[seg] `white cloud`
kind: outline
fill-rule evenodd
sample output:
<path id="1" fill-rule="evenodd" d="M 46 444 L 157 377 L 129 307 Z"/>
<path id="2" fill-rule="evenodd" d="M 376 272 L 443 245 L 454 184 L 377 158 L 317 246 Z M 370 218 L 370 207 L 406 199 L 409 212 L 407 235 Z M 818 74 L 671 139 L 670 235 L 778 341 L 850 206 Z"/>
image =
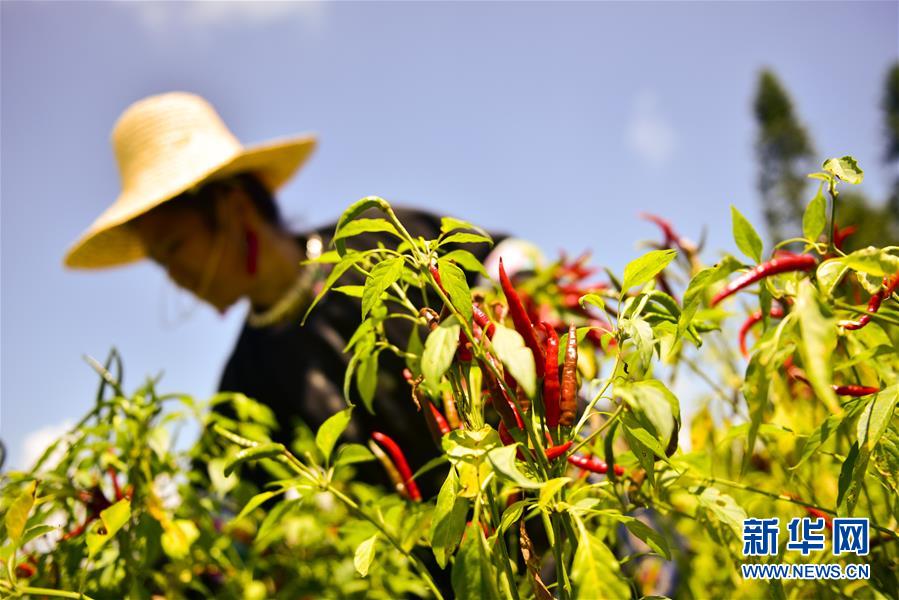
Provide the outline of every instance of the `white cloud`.
<path id="1" fill-rule="evenodd" d="M 60 423 L 49 425 L 29 433 L 23 441 L 21 465 L 19 467 L 30 469 L 53 442 L 62 437 L 73 427 L 74 423 L 70 419 Z M 60 444 L 45 464 L 46 467 L 53 467 L 62 457 L 65 450 L 65 444 Z"/>
<path id="2" fill-rule="evenodd" d="M 626 133 L 628 147 L 645 161 L 657 166 L 664 164 L 672 157 L 676 146 L 676 134 L 674 128 L 660 111 L 657 97 L 652 92 L 643 92 L 638 97 L 632 114 L 629 121 Z"/>
<path id="3" fill-rule="evenodd" d="M 309 29 L 318 29 L 322 24 L 326 8 L 324 2 L 298 1 L 219 1 L 182 2 L 164 2 L 152 1 L 129 3 L 123 5 L 135 11 L 140 21 L 152 33 L 167 35 L 172 28 L 187 29 L 197 29 L 205 31 L 226 27 L 235 26 L 243 27 L 265 25 L 288 19 L 294 19 Z"/>

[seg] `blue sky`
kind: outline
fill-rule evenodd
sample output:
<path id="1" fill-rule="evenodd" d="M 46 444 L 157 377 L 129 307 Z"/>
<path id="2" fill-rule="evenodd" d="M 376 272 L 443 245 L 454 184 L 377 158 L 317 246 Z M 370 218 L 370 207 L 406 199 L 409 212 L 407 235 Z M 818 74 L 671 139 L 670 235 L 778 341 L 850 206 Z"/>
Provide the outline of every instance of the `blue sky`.
<path id="1" fill-rule="evenodd" d="M 104 357 L 113 344 L 125 358 L 127 389 L 163 371 L 161 389 L 204 397 L 213 392 L 246 310 L 237 306 L 224 318 L 177 292 L 160 270 L 147 263 L 104 272 L 70 272 L 61 267 L 65 249 L 118 194 L 118 178 L 108 141 L 113 122 L 128 104 L 148 94 L 183 88 L 209 97 L 240 140 L 250 143 L 299 132 L 316 131 L 321 143 L 316 155 L 279 197 L 285 213 L 297 228 L 330 222 L 353 200 L 371 194 L 457 216 L 533 240 L 548 252 L 592 250 L 596 261 L 619 269 L 640 252 L 635 241 L 657 236 L 652 226 L 635 218 L 640 209 L 670 216 L 694 240 L 707 225 L 710 248 L 731 250 L 729 204 L 760 225 L 753 155 L 752 93 L 759 68 L 772 67 L 789 89 L 822 157 L 852 153 L 866 170 L 865 193 L 881 199 L 893 174 L 881 164 L 882 117 L 879 108 L 885 71 L 899 51 L 898 3 L 729 3 L 183 3 L 2 2 L 2 286 L 0 434 L 17 467 L 46 440 L 47 433 L 89 409 L 98 380 L 80 356 Z"/>

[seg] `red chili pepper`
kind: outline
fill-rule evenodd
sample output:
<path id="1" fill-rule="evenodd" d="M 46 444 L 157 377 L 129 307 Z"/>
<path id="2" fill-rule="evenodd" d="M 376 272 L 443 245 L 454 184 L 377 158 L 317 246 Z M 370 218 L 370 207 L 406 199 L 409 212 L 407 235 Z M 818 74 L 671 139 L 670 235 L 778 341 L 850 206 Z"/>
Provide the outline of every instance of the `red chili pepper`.
<path id="1" fill-rule="evenodd" d="M 762 312 L 760 310 L 751 314 L 742 325 L 739 332 L 739 345 L 741 353 L 744 357 L 748 357 L 748 353 L 746 343 L 746 338 L 748 333 L 753 326 L 762 320 Z M 780 306 L 774 305 L 770 308 L 769 316 L 773 318 L 781 318 L 785 315 L 783 310 Z"/>
<path id="2" fill-rule="evenodd" d="M 665 237 L 665 245 L 670 246 L 678 241 L 680 236 L 674 231 L 673 227 L 669 221 L 656 215 L 645 213 L 640 213 L 638 216 L 643 219 L 655 223 L 662 231 Z"/>
<path id="3" fill-rule="evenodd" d="M 832 527 L 832 517 L 828 514 L 818 509 L 806 506 L 802 508 L 804 508 L 808 515 L 817 519 L 823 519 L 825 522 L 825 527 L 830 530 Z"/>
<path id="4" fill-rule="evenodd" d="M 499 415 L 502 421 L 510 428 L 523 428 L 523 422 L 515 406 L 500 383 L 496 379 L 486 365 L 482 365 L 482 370 L 490 395 L 493 407 Z"/>
<path id="5" fill-rule="evenodd" d="M 473 305 L 472 309 L 474 322 L 483 329 L 489 340 L 492 339 L 496 328 L 495 324 L 492 322 L 484 311 L 476 305 Z"/>
<path id="6" fill-rule="evenodd" d="M 867 312 L 872 314 L 878 311 L 883 300 L 889 298 L 899 285 L 899 273 L 897 273 L 890 278 L 885 277 L 883 281 L 883 288 L 877 293 L 870 298 L 867 308 Z M 837 324 L 847 330 L 857 330 L 862 328 L 867 325 L 871 318 L 869 314 L 864 314 L 857 320 L 842 320 Z"/>
<path id="7" fill-rule="evenodd" d="M 545 455 L 548 460 L 551 461 L 565 454 L 570 447 L 573 443 L 573 441 L 568 441 L 564 443 L 556 446 L 549 447 L 545 451 Z"/>
<path id="8" fill-rule="evenodd" d="M 446 419 L 443 415 L 437 408 L 434 404 L 429 402 L 428 405 L 436 423 L 438 429 L 442 435 L 450 434 L 451 429 Z"/>
<path id="9" fill-rule="evenodd" d="M 412 476 L 412 472 L 401 449 L 392 438 L 380 432 L 374 431 L 371 435 L 373 439 L 377 442 L 389 453 L 401 476 L 411 499 L 418 502 L 422 501 L 422 497 L 415 481 Z"/>
<path id="10" fill-rule="evenodd" d="M 18 564 L 15 568 L 15 574 L 17 578 L 24 579 L 28 579 L 34 576 L 36 572 L 36 565 L 29 561 L 25 561 Z"/>
<path id="11" fill-rule="evenodd" d="M 569 463 L 581 469 L 595 473 L 604 474 L 608 473 L 608 466 L 606 462 L 594 456 L 589 457 L 579 454 L 572 454 L 567 457 Z M 615 475 L 620 476 L 624 474 L 624 468 L 619 465 L 613 465 Z"/>
<path id="12" fill-rule="evenodd" d="M 833 388 L 834 392 L 838 395 L 845 396 L 859 397 L 877 393 L 881 390 L 876 387 L 856 385 L 841 385 L 843 386 L 834 385 Z"/>
<path id="13" fill-rule="evenodd" d="M 498 431 L 501 442 L 506 446 L 516 443 L 514 439 L 509 432 L 504 422 L 500 421 L 498 428 Z"/>
<path id="14" fill-rule="evenodd" d="M 845 239 L 856 232 L 857 228 L 853 225 L 849 225 L 841 229 L 835 224 L 833 234 L 833 243 L 836 248 L 842 250 L 842 246 Z"/>
<path id="15" fill-rule="evenodd" d="M 558 336 L 555 330 L 545 322 L 541 322 L 541 327 L 547 336 L 546 343 L 544 378 L 542 395 L 547 426 L 552 427 L 558 426 L 560 414 L 560 388 L 558 354 Z"/>
<path id="16" fill-rule="evenodd" d="M 573 323 L 569 328 L 561 380 L 561 388 L 559 408 L 560 408 L 559 424 L 566 427 L 573 426 L 577 411 L 577 364 L 578 356 L 576 328 Z"/>
<path id="17" fill-rule="evenodd" d="M 447 293 L 442 283 L 438 268 L 435 264 L 429 264 L 429 269 L 437 284 L 441 291 L 445 294 Z"/>
<path id="18" fill-rule="evenodd" d="M 730 283 L 712 298 L 711 306 L 715 306 L 722 300 L 736 292 L 766 277 L 781 273 L 795 271 L 807 271 L 812 269 L 817 265 L 817 261 L 812 255 L 790 255 L 775 258 L 759 265 Z"/>
<path id="19" fill-rule="evenodd" d="M 468 337 L 464 331 L 460 329 L 457 355 L 460 361 L 465 362 L 470 362 L 472 359 L 471 343 Z"/>
<path id="20" fill-rule="evenodd" d="M 531 321 L 520 298 L 506 272 L 501 257 L 499 263 L 500 282 L 509 306 L 509 312 L 516 330 L 521 334 L 527 346 L 531 351 L 534 357 L 537 377 L 543 377 L 544 363 L 544 357 L 538 341 Z"/>

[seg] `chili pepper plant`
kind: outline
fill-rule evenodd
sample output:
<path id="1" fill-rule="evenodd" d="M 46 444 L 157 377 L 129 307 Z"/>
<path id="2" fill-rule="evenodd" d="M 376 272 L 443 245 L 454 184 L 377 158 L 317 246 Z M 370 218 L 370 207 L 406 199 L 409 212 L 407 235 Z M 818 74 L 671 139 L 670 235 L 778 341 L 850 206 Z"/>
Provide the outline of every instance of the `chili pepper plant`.
<path id="1" fill-rule="evenodd" d="M 214 593 L 219 596 L 297 597 L 304 593 L 341 596 L 512 598 L 896 597 L 899 560 L 899 419 L 894 415 L 899 395 L 899 246 L 871 247 L 847 254 L 840 247 L 852 224 L 838 223 L 840 185 L 861 183 L 863 173 L 853 158 L 826 160 L 798 235 L 767 249 L 749 221 L 732 208 L 734 242 L 741 256 L 723 253 L 707 266 L 698 247 L 661 216 L 647 215 L 664 237 L 618 273 L 590 266 L 588 255 L 561 258 L 530 273 L 510 273 L 501 259 L 494 279 L 465 245 L 493 243 L 484 229 L 447 217 L 436 240 L 411 236 L 385 200 L 371 196 L 351 205 L 338 220 L 332 249 L 315 260 L 331 270 L 309 311 L 328 293 L 359 298 L 361 324 L 345 349 L 351 357 L 343 389 L 348 402 L 355 387 L 364 406 L 349 405 L 313 433 L 306 431 L 291 448 L 270 441 L 271 413 L 241 396 L 214 399 L 236 405 L 228 418 L 182 397 L 156 397 L 150 388 L 98 402 L 55 470 L 6 475 L 3 491 L 6 572 L 0 582 L 6 594 L 104 595 L 106 590 Z M 433 437 L 437 458 L 422 465 L 384 432 L 374 432 L 368 445 L 338 443 L 354 411 L 371 410 L 380 355 L 392 352 L 406 360 L 404 400 L 419 406 L 421 435 Z M 745 556 L 742 537 L 745 518 L 823 518 L 853 516 L 870 518 L 871 551 L 865 556 L 813 553 L 811 558 L 787 550 L 785 534 L 770 557 Z M 184 481 L 179 506 L 165 507 L 152 485 L 161 473 L 187 479 L 163 438 L 173 416 L 160 408 L 167 401 L 178 402 L 202 424 L 205 435 L 183 456 L 204 463 L 214 494 Z M 869 580 L 744 581 L 741 563 L 863 563 L 871 565 Z M 47 516 L 62 509 L 68 531 L 45 553 L 28 546 L 51 531 Z M 382 470 L 393 486 L 385 491 L 352 481 L 359 464 Z M 296 564 L 329 560 L 348 577 L 342 584 Z M 437 494 L 424 493 L 417 479 L 435 469 L 445 478 Z M 389 339 L 384 324 L 393 318 L 408 322 L 408 340 Z M 351 248 L 349 242 L 363 233 L 378 233 L 386 242 L 370 248 Z M 345 273 L 364 274 L 364 285 L 342 285 Z M 249 482 L 249 472 L 272 481 L 260 492 Z"/>

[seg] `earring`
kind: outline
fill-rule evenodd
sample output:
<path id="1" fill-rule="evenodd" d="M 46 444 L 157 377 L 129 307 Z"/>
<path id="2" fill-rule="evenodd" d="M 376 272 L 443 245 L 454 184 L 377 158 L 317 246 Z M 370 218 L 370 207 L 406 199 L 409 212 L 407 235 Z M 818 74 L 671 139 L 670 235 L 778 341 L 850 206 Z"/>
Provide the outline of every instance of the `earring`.
<path id="1" fill-rule="evenodd" d="M 257 271 L 258 261 L 258 238 L 256 232 L 248 228 L 245 231 L 246 255 L 246 272 L 250 275 L 255 275 Z"/>

